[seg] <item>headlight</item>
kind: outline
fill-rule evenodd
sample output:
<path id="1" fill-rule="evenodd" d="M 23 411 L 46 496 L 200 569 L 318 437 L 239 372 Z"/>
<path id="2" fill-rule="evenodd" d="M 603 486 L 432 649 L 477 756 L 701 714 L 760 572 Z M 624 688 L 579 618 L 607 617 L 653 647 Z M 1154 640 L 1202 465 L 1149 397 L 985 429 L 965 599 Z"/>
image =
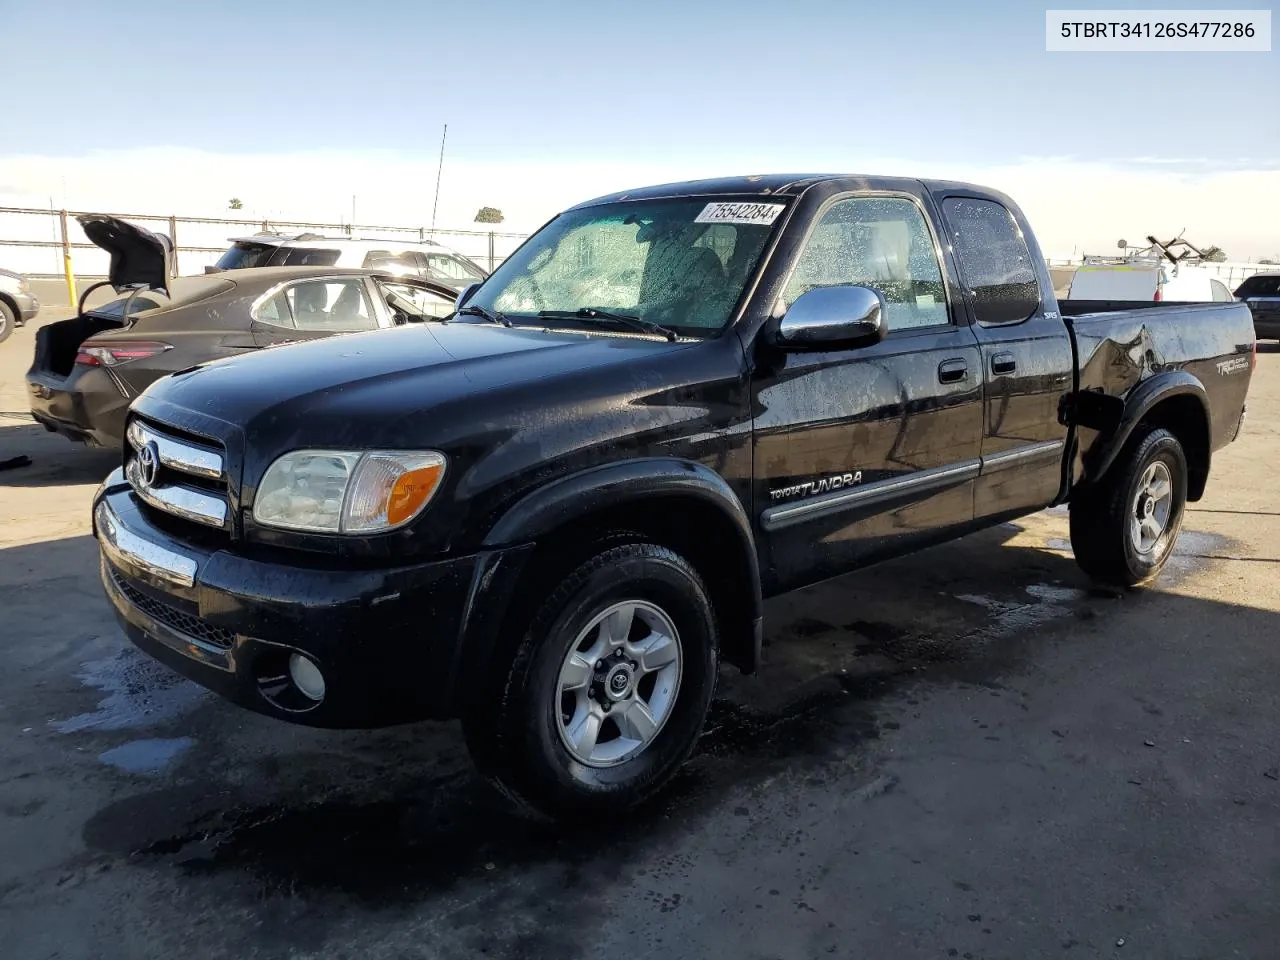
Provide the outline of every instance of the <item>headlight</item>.
<path id="1" fill-rule="evenodd" d="M 418 515 L 432 498 L 445 474 L 446 458 L 438 452 L 301 450 L 285 454 L 271 464 L 259 485 L 252 512 L 255 522 L 265 526 L 311 532 L 357 534 L 382 532 L 400 527 Z"/>

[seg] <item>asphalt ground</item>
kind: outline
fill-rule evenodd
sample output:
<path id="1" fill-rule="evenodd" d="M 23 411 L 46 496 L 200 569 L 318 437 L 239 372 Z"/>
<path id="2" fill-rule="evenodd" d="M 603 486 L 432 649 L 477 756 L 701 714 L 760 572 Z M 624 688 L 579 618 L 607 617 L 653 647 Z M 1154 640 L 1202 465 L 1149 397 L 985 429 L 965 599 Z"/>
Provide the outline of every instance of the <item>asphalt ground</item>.
<path id="1" fill-rule="evenodd" d="M 22 375 L 31 359 L 33 327 L 0 344 L 0 460 L 26 453 L 31 466 L 0 472 L 0 950 L 2 958 L 570 958 L 1037 958 L 1041 957 L 1274 958 L 1280 954 L 1280 521 L 1274 476 L 1280 459 L 1280 354 L 1262 345 L 1244 436 L 1216 458 L 1206 499 L 1191 507 L 1175 559 L 1154 588 L 1119 594 L 1094 590 L 1072 562 L 1064 510 L 1054 510 L 769 602 L 764 670 L 752 679 L 726 672 L 698 753 L 661 800 L 608 826 L 536 827 L 512 817 L 471 771 L 456 725 L 427 723 L 374 732 L 326 732 L 290 726 L 231 707 L 149 661 L 122 639 L 100 590 L 87 505 L 116 455 L 79 448 L 27 421 Z"/>

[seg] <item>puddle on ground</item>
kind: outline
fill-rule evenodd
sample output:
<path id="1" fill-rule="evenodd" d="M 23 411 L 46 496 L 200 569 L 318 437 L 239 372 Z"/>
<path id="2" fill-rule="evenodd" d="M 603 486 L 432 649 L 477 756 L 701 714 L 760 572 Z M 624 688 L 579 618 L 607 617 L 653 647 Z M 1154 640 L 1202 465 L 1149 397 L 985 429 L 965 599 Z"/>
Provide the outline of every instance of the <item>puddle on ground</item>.
<path id="1" fill-rule="evenodd" d="M 61 733 L 73 733 L 87 730 L 110 731 L 134 729 L 165 723 L 193 710 L 212 696 L 207 691 L 133 648 L 126 648 L 113 657 L 84 663 L 78 677 L 82 684 L 104 692 L 105 696 L 93 711 L 61 720 L 50 720 L 50 727 Z"/>
<path id="2" fill-rule="evenodd" d="M 767 776 L 777 763 L 818 770 L 880 735 L 873 704 L 911 674 L 904 669 L 893 676 L 829 676 L 820 690 L 775 714 L 763 715 L 720 698 L 715 701 L 697 752 L 660 796 L 620 819 L 595 823 L 547 824 L 520 817 L 470 771 L 446 775 L 405 776 L 398 781 L 355 781 L 319 796 L 310 783 L 275 784 L 276 796 L 268 803 L 249 803 L 243 791 L 261 789 L 261 783 L 233 789 L 218 785 L 170 787 L 126 798 L 99 811 L 86 825 L 83 838 L 90 847 L 129 854 L 135 863 L 168 863 L 190 874 L 246 873 L 258 882 L 242 889 L 256 898 L 263 892 L 336 891 L 378 907 L 420 901 L 425 893 L 445 891 L 468 879 L 489 878 L 499 882 L 513 865 L 535 864 L 576 877 L 580 869 L 614 870 L 632 848 L 649 850 L 663 832 L 686 830 L 691 820 L 749 777 Z"/>
<path id="3" fill-rule="evenodd" d="M 145 739 L 133 740 L 99 754 L 98 760 L 128 773 L 149 774 L 160 772 L 194 744 L 193 738 L 184 737 L 169 739 Z"/>
<path id="4" fill-rule="evenodd" d="M 991 613 L 990 622 L 953 641 L 959 646 L 977 644 L 1012 636 L 1039 626 L 1052 620 L 1069 616 L 1073 611 L 1073 605 L 1089 596 L 1085 590 L 1048 584 L 1032 584 L 1023 588 L 1028 599 L 998 599 L 976 594 L 956 594 L 957 600 L 983 607 Z"/>

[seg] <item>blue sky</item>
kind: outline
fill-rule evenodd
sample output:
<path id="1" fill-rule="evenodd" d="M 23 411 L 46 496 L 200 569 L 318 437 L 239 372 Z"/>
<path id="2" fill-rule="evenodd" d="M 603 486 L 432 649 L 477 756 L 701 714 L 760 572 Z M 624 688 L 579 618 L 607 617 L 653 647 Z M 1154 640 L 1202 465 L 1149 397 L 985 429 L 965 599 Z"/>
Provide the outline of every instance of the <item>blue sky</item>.
<path id="1" fill-rule="evenodd" d="M 528 232 L 568 204 L 643 184 L 730 174 L 831 171 L 963 179 L 1001 188 L 1021 204 L 1050 256 L 1114 249 L 1117 238 L 1180 232 L 1242 258 L 1280 255 L 1280 54 L 1066 54 L 1045 52 L 1045 4 L 905 0 L 874 5 L 816 0 L 736 3 L 470 0 L 332 2 L 328 0 L 118 0 L 0 0 L 7 45 L 0 72 L 0 118 L 13 135 L 0 142 L 0 205 L 225 218 L 233 196 L 253 221 L 350 222 L 355 196 L 358 224 L 471 229 L 482 204 L 503 209 L 506 231 Z M 438 205 L 435 193 L 440 130 L 447 121 L 449 134 Z M 0 228 L 34 230 L 30 216 Z"/>
<path id="2" fill-rule="evenodd" d="M 442 123 L 449 123 L 449 156 L 514 160 L 645 160 L 672 156 L 776 158 L 776 169 L 858 167 L 841 157 L 884 156 L 991 163 L 1032 156 L 1068 156 L 1110 163 L 1145 157 L 1274 168 L 1280 160 L 1280 54 L 1048 54 L 1044 49 L 1044 4 L 901 2 L 873 5 L 800 0 L 785 3 L 605 2 L 295 2 L 92 2 L 81 0 L 6 3 L 6 59 L 0 66 L 7 129 L 26 131 L 23 151 L 66 157 L 91 150 L 169 146 L 244 153 L 379 149 L 434 159 Z M 56 52 L 67 41 L 74 55 Z"/>

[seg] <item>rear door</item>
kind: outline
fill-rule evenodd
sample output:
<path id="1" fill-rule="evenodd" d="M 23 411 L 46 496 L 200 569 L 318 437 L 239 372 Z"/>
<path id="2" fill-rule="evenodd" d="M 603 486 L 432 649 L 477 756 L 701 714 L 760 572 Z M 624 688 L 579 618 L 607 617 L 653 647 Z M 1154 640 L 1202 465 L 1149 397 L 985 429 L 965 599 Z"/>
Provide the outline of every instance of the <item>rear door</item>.
<path id="1" fill-rule="evenodd" d="M 767 579 L 771 592 L 820 579 L 945 536 L 972 521 L 973 481 L 977 474 L 981 426 L 979 353 L 965 314 L 948 308 L 954 282 L 926 214 L 927 198 L 921 194 L 858 193 L 834 197 L 819 214 L 781 297 L 785 306 L 816 286 L 861 285 L 876 288 L 886 300 L 886 339 L 868 347 L 784 354 L 776 365 L 756 370 L 752 385 L 755 420 L 755 467 Z"/>
<path id="2" fill-rule="evenodd" d="M 1069 333 L 1057 309 L 1046 309 L 1046 302 L 1057 305 L 1040 286 L 1047 273 L 1015 214 L 994 199 L 954 191 L 939 197 L 959 272 L 965 306 L 981 351 L 982 407 L 981 473 L 975 493 L 975 517 L 1017 516 L 1051 504 L 1059 493 L 1067 428 L 1058 422 L 1060 399 L 1072 389 L 1074 362 Z"/>
<path id="3" fill-rule="evenodd" d="M 380 326 L 363 276 L 343 276 L 300 280 L 285 284 L 259 303 L 253 314 L 253 335 L 258 346 L 265 347 L 330 336 L 336 334 L 376 329 Z"/>

